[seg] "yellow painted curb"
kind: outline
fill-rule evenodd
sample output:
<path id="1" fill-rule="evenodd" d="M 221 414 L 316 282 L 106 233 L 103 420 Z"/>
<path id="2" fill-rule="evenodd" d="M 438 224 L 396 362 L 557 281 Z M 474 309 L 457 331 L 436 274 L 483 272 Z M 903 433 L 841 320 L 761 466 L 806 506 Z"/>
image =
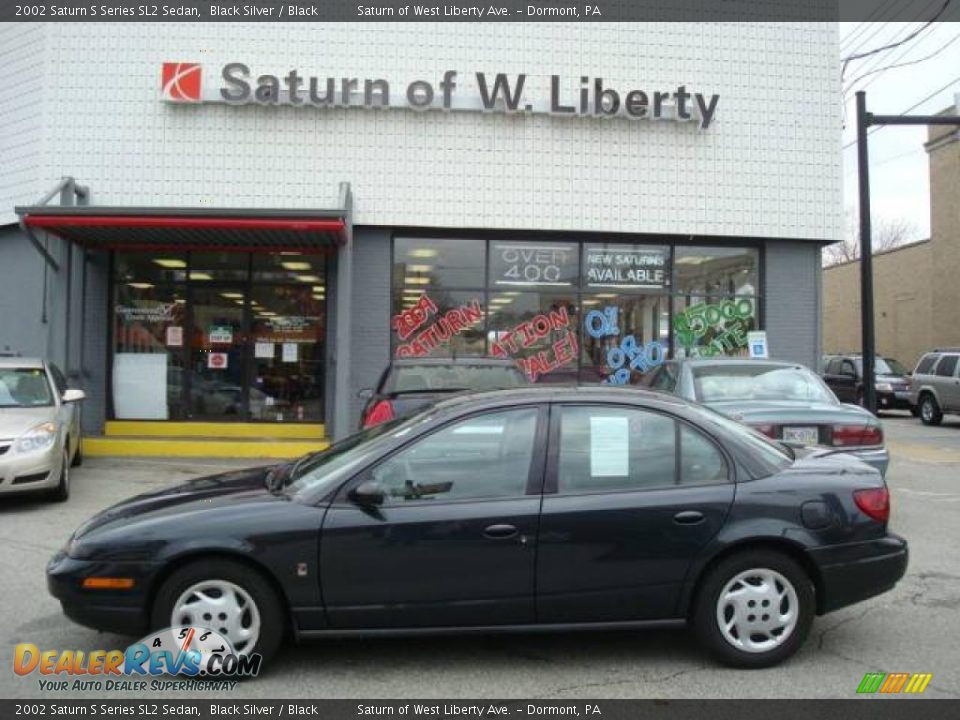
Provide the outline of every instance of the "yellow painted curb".
<path id="1" fill-rule="evenodd" d="M 249 438 L 259 440 L 270 438 L 297 439 L 315 441 L 325 440 L 325 428 L 324 424 L 268 423 L 225 423 L 201 422 L 137 421 L 106 421 L 105 426 L 105 435 L 109 437 L 150 437 Z"/>
<path id="2" fill-rule="evenodd" d="M 251 441 L 212 439 L 181 438 L 85 437 L 83 443 L 84 455 L 91 457 L 160 457 L 257 458 L 290 459 L 328 448 L 329 444 L 326 440 L 305 441 L 291 440 L 272 441 L 266 440 Z"/>

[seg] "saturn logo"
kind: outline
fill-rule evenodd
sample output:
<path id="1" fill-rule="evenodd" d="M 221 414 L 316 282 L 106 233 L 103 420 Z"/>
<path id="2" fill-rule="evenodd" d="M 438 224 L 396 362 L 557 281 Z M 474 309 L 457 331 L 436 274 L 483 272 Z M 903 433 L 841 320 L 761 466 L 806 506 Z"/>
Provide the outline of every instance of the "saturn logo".
<path id="1" fill-rule="evenodd" d="M 165 100 L 176 102 L 199 102 L 201 93 L 202 71 L 201 65 L 197 63 L 186 63 L 164 62 L 162 69 L 162 95 Z"/>

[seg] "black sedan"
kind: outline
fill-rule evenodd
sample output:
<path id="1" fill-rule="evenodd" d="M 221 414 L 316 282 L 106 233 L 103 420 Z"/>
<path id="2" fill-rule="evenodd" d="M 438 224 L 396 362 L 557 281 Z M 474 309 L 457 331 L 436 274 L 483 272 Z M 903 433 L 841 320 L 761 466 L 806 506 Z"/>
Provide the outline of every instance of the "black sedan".
<path id="1" fill-rule="evenodd" d="M 411 418 L 378 426 L 292 464 L 221 474 L 133 498 L 100 513 L 80 528 L 47 566 L 48 587 L 71 619 L 91 627 L 133 635 L 170 626 L 208 627 L 228 639 L 237 653 L 272 655 L 288 633 L 298 640 L 338 635 L 625 628 L 690 624 L 719 660 L 745 667 L 767 667 L 792 655 L 802 644 L 816 616 L 890 590 L 907 569 L 907 544 L 888 530 L 889 493 L 879 472 L 851 456 L 790 449 L 708 409 L 669 395 L 639 389 L 532 387 L 448 399 Z"/>

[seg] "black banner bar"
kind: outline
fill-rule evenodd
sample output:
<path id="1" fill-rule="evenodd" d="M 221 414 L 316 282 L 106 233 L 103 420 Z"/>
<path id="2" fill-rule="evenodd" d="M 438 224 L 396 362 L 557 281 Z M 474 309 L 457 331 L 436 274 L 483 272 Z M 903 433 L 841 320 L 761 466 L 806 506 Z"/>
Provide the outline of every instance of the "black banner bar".
<path id="1" fill-rule="evenodd" d="M 946 7 L 932 6 L 928 0 L 899 0 L 892 6 L 882 0 L 594 0 L 590 2 L 546 0 L 427 0 L 420 2 L 405 0 L 318 0 L 314 2 L 270 0 L 241 0 L 237 2 L 206 0 L 183 0 L 171 2 L 145 2 L 141 0 L 4 0 L 0 5 L 0 21 L 81 22 L 347 22 L 436 22 L 441 21 L 510 22 L 739 21 L 745 22 L 840 21 L 875 20 L 881 16 L 883 22 L 910 22 L 936 19 L 941 21 L 960 20 L 960 2 L 946 2 Z"/>

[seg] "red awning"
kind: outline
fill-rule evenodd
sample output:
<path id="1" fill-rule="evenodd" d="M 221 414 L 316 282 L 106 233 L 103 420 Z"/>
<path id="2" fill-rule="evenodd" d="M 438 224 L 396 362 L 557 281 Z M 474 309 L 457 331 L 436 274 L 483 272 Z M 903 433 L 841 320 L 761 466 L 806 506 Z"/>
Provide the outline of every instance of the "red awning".
<path id="1" fill-rule="evenodd" d="M 23 209 L 22 216 L 26 226 L 47 231 L 91 249 L 162 250 L 220 250 L 238 252 L 272 252 L 289 251 L 322 253 L 331 251 L 345 240 L 345 219 L 338 211 L 264 211 L 196 209 L 125 209 L 85 207 L 39 207 Z"/>

